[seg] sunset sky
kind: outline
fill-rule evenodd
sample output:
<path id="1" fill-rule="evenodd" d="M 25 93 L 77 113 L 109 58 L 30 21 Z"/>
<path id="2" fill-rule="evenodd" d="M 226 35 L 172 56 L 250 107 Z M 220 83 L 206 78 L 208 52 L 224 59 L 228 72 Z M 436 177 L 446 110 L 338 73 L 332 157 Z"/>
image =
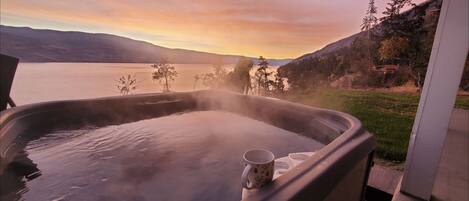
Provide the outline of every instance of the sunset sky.
<path id="1" fill-rule="evenodd" d="M 0 21 L 1 25 L 23 26 L 61 30 L 108 33 L 150 42 L 154 44 L 172 48 L 182 48 L 217 53 L 243 55 L 256 57 L 260 55 L 270 58 L 294 58 L 306 53 L 311 52 L 339 39 L 360 31 L 361 20 L 367 7 L 368 0 L 231 0 L 88 0 L 1 0 L 1 16 Z M 380 14 L 383 10 L 387 1 L 381 0 L 375 0 Z"/>

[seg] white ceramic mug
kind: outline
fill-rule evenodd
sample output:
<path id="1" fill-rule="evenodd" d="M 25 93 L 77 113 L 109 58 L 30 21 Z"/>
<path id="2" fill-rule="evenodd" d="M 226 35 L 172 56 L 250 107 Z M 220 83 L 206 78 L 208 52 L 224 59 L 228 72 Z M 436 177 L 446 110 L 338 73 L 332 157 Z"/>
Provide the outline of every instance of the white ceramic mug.
<path id="1" fill-rule="evenodd" d="M 244 153 L 243 158 L 245 165 L 246 165 L 241 178 L 242 180 L 242 186 L 247 189 L 260 188 L 272 181 L 274 172 L 274 163 L 275 157 L 273 153 L 269 151 L 261 149 L 254 149 L 248 151 Z"/>

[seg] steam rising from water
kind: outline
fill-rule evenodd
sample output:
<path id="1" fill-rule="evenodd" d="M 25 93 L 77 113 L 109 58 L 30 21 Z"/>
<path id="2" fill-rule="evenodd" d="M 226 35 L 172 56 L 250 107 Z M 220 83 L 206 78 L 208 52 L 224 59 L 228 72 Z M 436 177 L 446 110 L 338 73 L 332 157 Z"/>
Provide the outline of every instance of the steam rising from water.
<path id="1" fill-rule="evenodd" d="M 241 157 L 244 151 L 253 148 L 265 148 L 273 151 L 278 158 L 290 152 L 313 151 L 324 146 L 315 141 L 258 121 L 228 112 L 206 111 L 179 114 L 125 124 L 100 128 L 88 128 L 79 130 L 54 132 L 28 144 L 26 149 L 31 159 L 43 175 L 26 183 L 26 188 L 21 190 L 26 200 L 155 200 L 239 200 L 241 195 L 240 176 L 243 168 Z"/>

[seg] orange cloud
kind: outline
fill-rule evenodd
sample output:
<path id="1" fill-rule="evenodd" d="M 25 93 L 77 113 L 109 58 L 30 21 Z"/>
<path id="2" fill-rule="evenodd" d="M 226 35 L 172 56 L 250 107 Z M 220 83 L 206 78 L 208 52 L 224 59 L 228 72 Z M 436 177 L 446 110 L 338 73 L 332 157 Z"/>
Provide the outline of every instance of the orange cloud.
<path id="1" fill-rule="evenodd" d="M 17 25 L 56 29 L 111 33 L 151 42 L 158 45 L 175 48 L 181 48 L 228 54 L 238 54 L 252 56 L 262 55 L 266 57 L 275 58 L 297 57 L 304 53 L 313 51 L 342 37 L 358 32 L 362 17 L 367 5 L 367 0 L 345 0 L 329 1 L 297 0 L 293 1 L 277 0 L 240 0 L 236 1 L 220 0 L 120 0 L 72 0 L 64 1 L 42 0 L 3 0 L 1 4 L 1 10 L 2 24 Z M 385 2 L 377 2 L 379 6 Z M 378 9 L 383 10 L 382 6 Z"/>

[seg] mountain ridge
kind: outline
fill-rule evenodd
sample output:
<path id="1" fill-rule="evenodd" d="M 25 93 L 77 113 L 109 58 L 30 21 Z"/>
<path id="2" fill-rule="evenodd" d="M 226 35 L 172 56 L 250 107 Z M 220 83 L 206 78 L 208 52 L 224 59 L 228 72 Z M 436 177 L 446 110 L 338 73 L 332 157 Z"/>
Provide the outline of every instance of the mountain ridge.
<path id="1" fill-rule="evenodd" d="M 114 62 L 140 63 L 155 62 L 160 60 L 166 58 L 173 63 L 216 63 L 221 61 L 224 63 L 234 63 L 243 56 L 212 53 L 178 48 L 169 48 L 153 44 L 149 42 L 111 34 L 103 33 L 92 33 L 77 31 L 62 31 L 50 29 L 37 29 L 29 27 L 17 27 L 0 25 L 0 53 L 18 57 L 21 61 L 28 62 Z M 269 62 L 274 65 L 279 65 L 287 63 L 291 59 L 269 59 Z"/>
<path id="2" fill-rule="evenodd" d="M 320 49 L 309 53 L 303 54 L 303 55 L 292 60 L 290 63 L 297 63 L 305 59 L 310 59 L 314 58 L 318 56 L 322 56 L 329 53 L 332 53 L 346 47 L 351 47 L 352 44 L 358 37 L 363 36 L 367 33 L 363 31 L 359 32 L 351 35 L 340 39 L 336 41 L 329 43 Z M 433 4 L 440 2 L 442 0 L 428 0 L 423 2 L 418 5 L 415 6 L 417 7 L 428 7 Z M 401 13 L 401 15 L 409 15 L 409 13 L 414 12 L 414 9 L 410 9 Z M 378 23 L 373 29 L 379 29 L 382 23 Z"/>
<path id="3" fill-rule="evenodd" d="M 320 49 L 313 52 L 304 54 L 301 56 L 292 60 L 291 62 L 295 62 L 296 63 L 301 61 L 305 59 L 309 59 L 336 51 L 344 47 L 350 47 L 356 38 L 357 38 L 364 34 L 364 32 L 360 32 L 355 34 L 354 34 L 338 40 L 334 42 L 328 44 Z"/>
<path id="4" fill-rule="evenodd" d="M 417 87 L 422 86 L 432 48 L 433 40 L 439 17 L 442 0 L 430 0 L 414 6 L 410 9 L 401 13 L 391 22 L 386 19 L 374 26 L 369 38 L 367 32 L 360 32 L 327 45 L 323 48 L 317 51 L 303 55 L 286 64 L 279 67 L 278 71 L 281 76 L 288 80 L 289 86 L 295 89 L 314 88 L 320 86 L 326 86 L 352 88 L 387 87 L 401 86 L 405 84 L 413 84 Z M 401 34 L 407 34 L 397 37 L 405 37 L 404 40 L 411 40 L 412 48 L 403 49 L 402 56 L 408 61 L 396 60 L 382 59 L 379 51 L 383 41 L 387 40 L 391 29 L 396 29 Z M 386 66 L 397 69 L 388 74 Z M 394 44 L 397 49 L 400 44 Z M 408 51 L 413 51 L 419 53 L 413 53 Z M 393 23 L 393 28 L 389 23 Z M 411 66 L 410 59 L 413 62 Z"/>

